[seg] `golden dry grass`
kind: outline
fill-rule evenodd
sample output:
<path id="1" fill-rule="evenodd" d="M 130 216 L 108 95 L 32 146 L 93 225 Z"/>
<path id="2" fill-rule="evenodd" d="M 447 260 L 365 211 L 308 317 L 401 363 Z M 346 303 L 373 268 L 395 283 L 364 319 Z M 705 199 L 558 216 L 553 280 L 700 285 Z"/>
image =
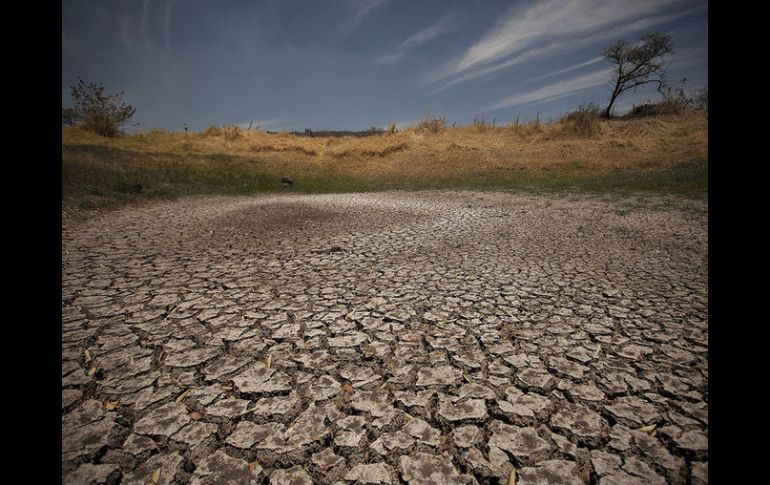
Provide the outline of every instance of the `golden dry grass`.
<path id="1" fill-rule="evenodd" d="M 415 127 L 396 132 L 363 137 L 307 137 L 281 133 L 212 128 L 198 133 L 168 132 L 163 130 L 109 139 L 75 128 L 63 127 L 63 190 L 65 197 L 89 194 L 103 197 L 118 184 L 142 183 L 144 188 L 174 196 L 187 193 L 246 192 L 281 189 L 276 181 L 285 175 L 296 180 L 295 188 L 312 191 L 363 190 L 398 188 L 502 186 L 523 174 L 560 172 L 564 170 L 591 173 L 668 169 L 692 160 L 708 160 L 708 130 L 707 113 L 690 111 L 656 118 L 602 120 L 594 137 L 582 138 L 562 122 L 498 126 L 480 124 L 442 129 L 437 133 Z M 185 190 L 171 189 L 181 184 Z"/>

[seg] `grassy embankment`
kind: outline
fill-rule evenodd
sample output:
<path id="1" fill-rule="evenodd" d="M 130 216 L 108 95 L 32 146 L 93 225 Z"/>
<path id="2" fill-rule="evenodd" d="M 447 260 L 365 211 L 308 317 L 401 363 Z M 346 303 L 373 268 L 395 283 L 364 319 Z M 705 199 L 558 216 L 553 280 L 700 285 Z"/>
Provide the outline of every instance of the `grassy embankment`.
<path id="1" fill-rule="evenodd" d="M 447 188 L 626 193 L 660 192 L 698 198 L 707 196 L 708 130 L 707 115 L 699 111 L 649 118 L 595 121 L 587 130 L 566 121 L 503 126 L 477 125 L 438 129 L 434 134 L 425 125 L 375 136 L 331 138 L 213 128 L 197 133 L 159 131 L 107 139 L 76 128 L 62 129 L 62 193 L 64 211 L 118 207 L 133 202 L 198 194 L 244 194 L 262 192 L 338 192 L 406 189 L 434 189 Z M 282 188 L 280 177 L 289 175 L 295 182 L 292 188 Z"/>

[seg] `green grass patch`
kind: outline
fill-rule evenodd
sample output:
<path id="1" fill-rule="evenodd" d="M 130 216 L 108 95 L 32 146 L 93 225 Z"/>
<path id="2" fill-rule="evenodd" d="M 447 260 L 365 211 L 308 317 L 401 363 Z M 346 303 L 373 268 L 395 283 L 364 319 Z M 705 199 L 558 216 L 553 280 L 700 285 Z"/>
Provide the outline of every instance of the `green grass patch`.
<path id="1" fill-rule="evenodd" d="M 318 193 L 393 190 L 450 189 L 502 190 L 545 192 L 580 192 L 621 194 L 650 193 L 674 194 L 692 198 L 705 198 L 708 188 L 708 162 L 703 159 L 694 160 L 666 169 L 641 168 L 635 169 L 590 169 L 585 161 L 573 161 L 549 170 L 536 170 L 504 167 L 459 173 L 422 173 L 418 164 L 407 172 L 393 172 L 357 171 L 355 164 L 346 168 L 333 164 L 313 164 L 309 162 L 277 162 L 259 154 L 252 158 L 227 154 L 206 155 L 184 152 L 173 153 L 136 151 L 95 144 L 62 146 L 62 192 L 65 207 L 88 209 L 116 208 L 136 202 L 157 199 L 170 199 L 190 195 L 220 194 L 226 195 L 280 192 Z M 280 182 L 283 175 L 291 176 L 296 184 L 285 189 Z"/>

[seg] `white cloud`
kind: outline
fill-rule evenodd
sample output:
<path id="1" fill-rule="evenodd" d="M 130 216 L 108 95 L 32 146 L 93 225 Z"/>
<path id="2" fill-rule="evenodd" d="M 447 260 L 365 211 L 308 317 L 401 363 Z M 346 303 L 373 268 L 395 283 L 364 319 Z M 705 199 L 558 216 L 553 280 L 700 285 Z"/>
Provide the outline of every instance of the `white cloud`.
<path id="1" fill-rule="evenodd" d="M 346 24 L 342 29 L 346 35 L 348 35 L 355 31 L 364 19 L 374 10 L 386 4 L 389 0 L 346 0 L 351 11 L 350 17 Z"/>
<path id="2" fill-rule="evenodd" d="M 635 0 L 631 2 L 619 2 L 615 0 L 545 0 L 540 2 L 517 5 L 508 10 L 496 24 L 477 42 L 468 48 L 464 53 L 428 75 L 425 83 L 432 83 L 456 77 L 436 90 L 441 90 L 458 83 L 481 77 L 526 61 L 546 58 L 553 55 L 575 50 L 600 40 L 614 37 L 687 15 L 701 7 L 672 14 L 658 14 L 661 8 L 684 0 Z"/>
<path id="3" fill-rule="evenodd" d="M 384 55 L 381 60 L 385 62 L 394 61 L 402 57 L 411 50 L 432 40 L 451 30 L 453 18 L 450 14 L 441 18 L 431 25 L 417 32 L 401 42 L 394 52 Z"/>
<path id="4" fill-rule="evenodd" d="M 532 90 L 522 93 L 517 93 L 500 100 L 483 108 L 481 111 L 494 110 L 529 103 L 549 101 L 570 95 L 576 92 L 592 87 L 607 84 L 611 78 L 612 67 L 596 71 L 574 78 L 554 83 Z"/>
<path id="5" fill-rule="evenodd" d="M 605 60 L 605 57 L 600 56 L 584 62 L 555 71 L 546 74 L 538 77 L 527 80 L 526 82 L 532 82 L 541 80 L 550 77 L 561 74 L 600 62 Z"/>
<path id="6" fill-rule="evenodd" d="M 170 53 L 171 49 L 170 30 L 171 17 L 173 12 L 174 0 L 168 0 L 165 7 L 163 18 L 162 26 L 162 30 L 163 34 L 167 53 Z"/>
<path id="7" fill-rule="evenodd" d="M 130 36 L 131 20 L 130 16 L 126 15 L 119 15 L 118 18 L 119 29 L 122 43 L 124 47 L 130 49 L 134 47 L 134 43 Z"/>

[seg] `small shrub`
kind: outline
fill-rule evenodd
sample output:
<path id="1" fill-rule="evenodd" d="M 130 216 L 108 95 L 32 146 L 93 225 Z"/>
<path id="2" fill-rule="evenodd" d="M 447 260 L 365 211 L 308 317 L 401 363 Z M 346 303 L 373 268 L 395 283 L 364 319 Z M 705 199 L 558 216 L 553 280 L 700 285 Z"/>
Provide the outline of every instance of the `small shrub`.
<path id="1" fill-rule="evenodd" d="M 136 109 L 122 100 L 123 92 L 112 95 L 104 94 L 104 85 L 92 82 L 87 84 L 79 77 L 77 82 L 71 89 L 71 94 L 74 105 L 73 107 L 62 108 L 62 124 L 70 126 L 79 125 L 84 129 L 106 137 L 113 137 L 120 134 L 120 127 L 129 121 L 135 113 Z"/>
<path id="2" fill-rule="evenodd" d="M 447 122 L 445 117 L 437 117 L 430 119 L 426 119 L 419 122 L 416 128 L 416 132 L 425 132 L 435 134 L 439 133 L 444 130 L 447 126 Z"/>
<path id="3" fill-rule="evenodd" d="M 667 86 L 662 92 L 663 96 L 663 101 L 655 103 L 649 101 L 643 104 L 634 106 L 625 117 L 631 118 L 677 114 L 691 107 L 694 103 L 694 99 L 686 95 L 682 87 L 687 79 L 683 79 L 678 87 Z"/>
<path id="4" fill-rule="evenodd" d="M 600 124 L 599 120 L 601 113 L 601 108 L 594 102 L 586 104 L 581 104 L 577 110 L 568 114 L 562 119 L 563 128 L 563 132 L 575 135 L 581 138 L 589 138 L 597 135 L 600 131 Z"/>
<path id="5" fill-rule="evenodd" d="M 116 137 L 120 132 L 117 126 L 110 117 L 111 116 L 98 112 L 90 112 L 83 117 L 80 126 L 86 130 L 107 137 Z"/>
<path id="6" fill-rule="evenodd" d="M 217 126 L 211 126 L 202 132 L 202 136 L 207 137 L 216 137 L 221 136 L 223 135 L 223 131 L 221 127 Z"/>
<path id="7" fill-rule="evenodd" d="M 485 132 L 493 126 L 488 122 L 487 116 L 483 115 L 475 115 L 473 121 L 472 125 L 475 131 L 480 133 Z"/>
<path id="8" fill-rule="evenodd" d="M 225 141 L 229 141 L 228 142 L 236 140 L 242 136 L 242 131 L 240 127 L 233 125 L 226 125 L 223 129 L 223 134 Z"/>

